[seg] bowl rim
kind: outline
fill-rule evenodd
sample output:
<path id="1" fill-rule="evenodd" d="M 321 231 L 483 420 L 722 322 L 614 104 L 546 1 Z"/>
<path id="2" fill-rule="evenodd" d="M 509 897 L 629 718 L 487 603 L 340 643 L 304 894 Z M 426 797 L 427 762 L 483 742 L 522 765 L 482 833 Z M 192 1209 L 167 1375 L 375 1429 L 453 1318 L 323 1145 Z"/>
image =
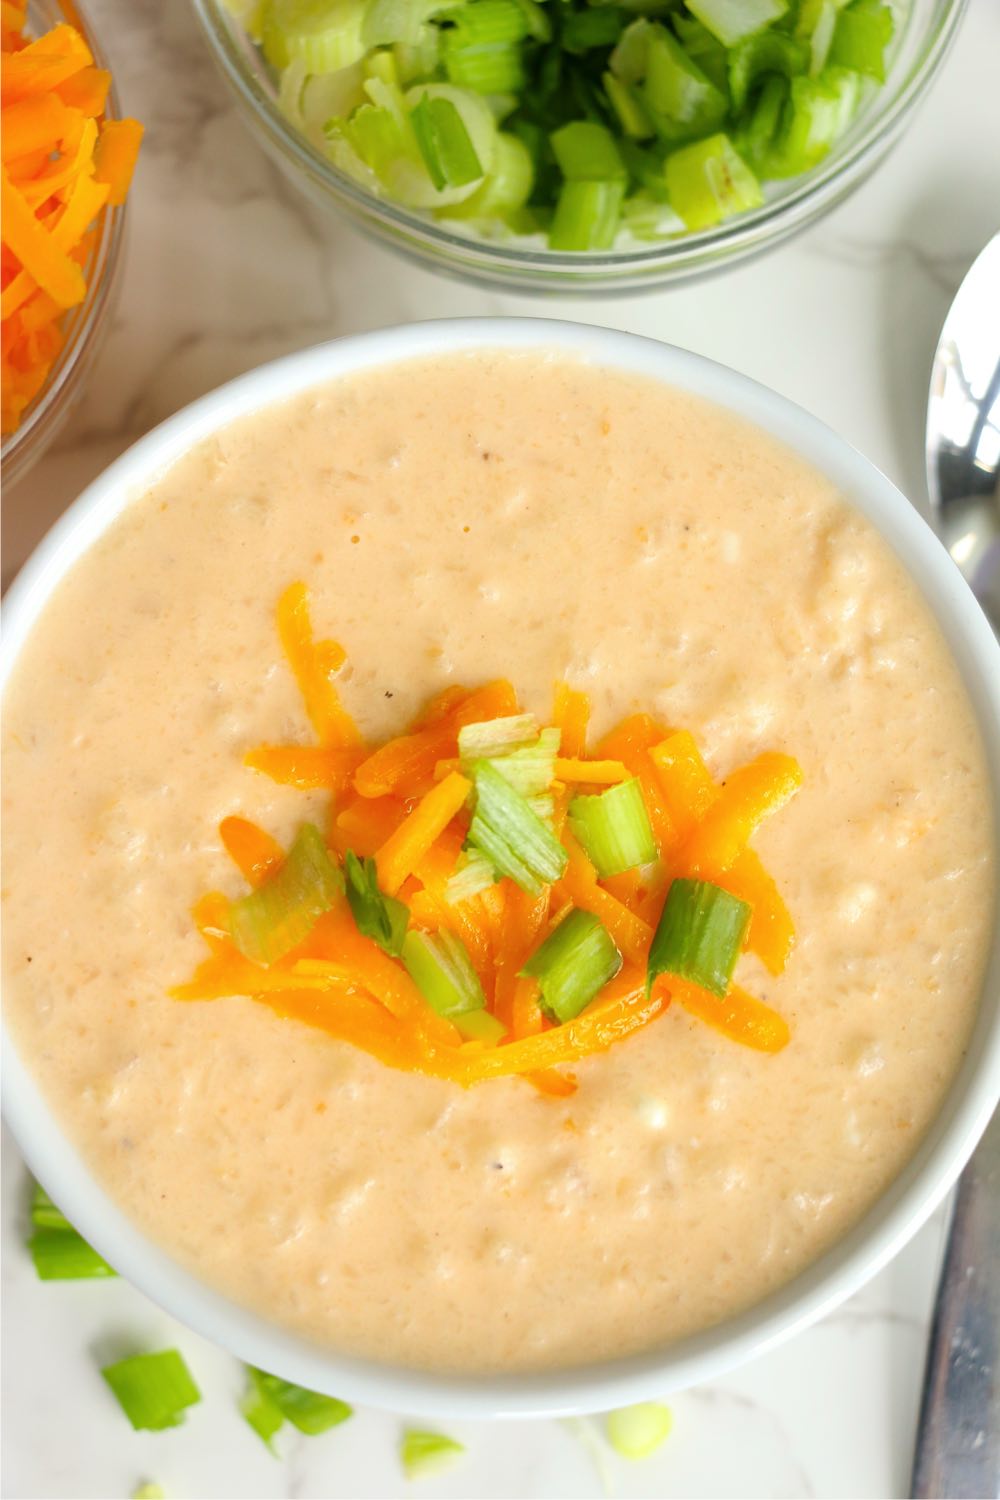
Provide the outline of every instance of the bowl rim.
<path id="1" fill-rule="evenodd" d="M 285 117 L 274 100 L 261 90 L 245 67 L 234 34 L 240 23 L 219 0 L 191 0 L 192 7 L 218 67 L 238 97 L 250 110 L 272 148 L 291 157 L 304 174 L 345 200 L 368 220 L 373 213 L 407 245 L 450 251 L 456 258 L 454 269 L 490 274 L 544 272 L 556 279 L 560 274 L 598 277 L 603 273 L 640 272 L 633 289 L 645 286 L 640 274 L 671 266 L 693 270 L 711 256 L 748 253 L 763 241 L 771 228 L 791 229 L 801 216 L 832 207 L 844 191 L 844 182 L 862 178 L 890 146 L 939 71 L 956 36 L 970 0 L 940 0 L 943 10 L 928 43 L 883 112 L 874 107 L 863 109 L 840 151 L 835 150 L 813 170 L 792 180 L 796 184 L 782 197 L 705 230 L 690 232 L 648 247 L 588 252 L 565 252 L 463 235 L 441 221 L 376 196 L 333 165 Z M 904 21 L 904 29 L 912 23 L 912 14 Z"/>
<path id="2" fill-rule="evenodd" d="M 665 1348 L 577 1367 L 520 1375 L 451 1375 L 383 1364 L 325 1349 L 250 1312 L 199 1280 L 143 1234 L 105 1192 L 59 1126 L 5 1027 L 2 1062 L 4 1111 L 30 1167 L 85 1237 L 140 1290 L 183 1323 L 245 1360 L 309 1387 L 373 1406 L 428 1418 L 553 1416 L 608 1409 L 705 1382 L 777 1344 L 828 1312 L 878 1271 L 920 1227 L 951 1187 L 992 1115 L 1000 1093 L 1000 929 L 996 924 L 980 1007 L 969 1047 L 938 1114 L 907 1166 L 849 1233 L 798 1276 L 743 1313 Z M 932 608 L 976 711 L 990 769 L 995 843 L 1000 850 L 1000 645 L 947 551 L 894 484 L 834 431 L 779 394 L 701 356 L 637 335 L 563 321 L 531 318 L 472 318 L 425 322 L 334 340 L 270 362 L 201 397 L 140 439 L 90 484 L 37 548 L 12 586 L 5 606 L 0 675 L 2 689 L 36 620 L 66 572 L 127 506 L 140 497 L 176 457 L 230 422 L 324 383 L 380 366 L 464 352 L 518 350 L 581 358 L 595 366 L 644 376 L 712 401 L 769 432 L 834 481 L 846 499 L 874 523 Z"/>

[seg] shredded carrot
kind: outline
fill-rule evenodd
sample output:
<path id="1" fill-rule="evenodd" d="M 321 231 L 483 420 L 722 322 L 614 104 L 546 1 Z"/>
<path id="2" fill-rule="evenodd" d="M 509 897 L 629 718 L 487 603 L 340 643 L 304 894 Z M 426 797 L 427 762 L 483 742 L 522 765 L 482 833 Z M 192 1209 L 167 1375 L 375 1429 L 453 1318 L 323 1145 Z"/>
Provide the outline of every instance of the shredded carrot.
<path id="1" fill-rule="evenodd" d="M 772 1053 L 782 1050 L 790 1041 L 790 1031 L 784 1019 L 769 1007 L 732 983 L 724 999 L 675 976 L 669 975 L 662 982 L 672 996 L 685 1010 L 731 1039 L 756 1050 Z M 655 994 L 661 989 L 659 983 L 654 989 Z"/>
<path id="2" fill-rule="evenodd" d="M 684 868 L 694 873 L 704 870 L 724 871 L 730 868 L 762 820 L 775 812 L 789 800 L 802 783 L 802 770 L 792 757 L 774 752 L 765 752 L 749 764 L 731 773 L 722 787 L 718 797 L 702 819 L 684 849 L 682 859 Z"/>
<path id="3" fill-rule="evenodd" d="M 473 785 L 456 771 L 426 794 L 414 810 L 375 854 L 380 885 L 389 895 L 394 895 L 416 864 L 444 831 L 465 802 Z"/>
<path id="4" fill-rule="evenodd" d="M 84 301 L 87 289 L 86 271 L 92 247 L 91 229 L 108 203 L 123 203 L 143 129 L 133 120 L 111 121 L 102 118 L 111 76 L 95 66 L 80 32 L 65 23 L 29 43 L 24 37 L 25 9 L 6 0 L 3 7 L 0 145 L 4 166 L 2 181 L 2 284 L 0 288 L 2 403 L 0 425 L 5 435 L 17 429 L 29 405 L 43 389 L 64 342 L 63 313 Z"/>
<path id="5" fill-rule="evenodd" d="M 629 769 L 619 760 L 589 760 L 565 757 L 555 757 L 555 776 L 562 782 L 608 785 L 619 783 L 629 778 Z"/>
<path id="6" fill-rule="evenodd" d="M 414 926 L 458 936 L 479 978 L 487 1009 L 501 1024 L 499 1041 L 464 1040 L 455 1026 L 432 1009 L 402 962 L 360 931 L 347 901 L 334 889 L 333 902 L 294 950 L 266 967 L 242 956 L 230 933 L 229 900 L 215 892 L 201 899 L 193 914 L 210 952 L 189 982 L 173 991 L 178 999 L 203 1001 L 242 994 L 359 1047 L 387 1064 L 469 1086 L 496 1077 L 519 1076 L 549 1098 L 569 1098 L 578 1084 L 558 1069 L 605 1049 L 656 1019 L 675 997 L 687 1012 L 751 1048 L 775 1052 L 788 1043 L 788 1027 L 778 1014 L 733 983 L 722 1000 L 668 973 L 646 992 L 648 952 L 672 879 L 693 872 L 737 894 L 752 907 L 748 944 L 776 974 L 783 968 L 794 938 L 793 925 L 773 880 L 747 842 L 762 818 L 777 810 L 802 780 L 791 757 L 766 753 L 716 785 L 688 731 L 670 732 L 648 714 L 632 714 L 607 735 L 593 761 L 585 758 L 587 699 L 560 686 L 556 706 L 573 752 L 556 761 L 548 822 L 567 855 L 562 877 L 532 896 L 504 876 L 463 901 L 449 901 L 449 887 L 466 847 L 472 782 L 458 770 L 457 739 L 461 726 L 517 711 L 513 685 L 502 680 L 471 691 L 451 687 L 430 701 L 405 734 L 367 752 L 337 698 L 332 679 L 345 660 L 339 645 L 314 640 L 304 584 L 284 592 L 277 609 L 278 632 L 320 744 L 256 747 L 245 764 L 291 786 L 330 794 L 329 845 L 336 853 L 374 856 L 381 893 L 401 899 Z M 538 979 L 524 975 L 525 962 L 573 908 L 596 914 L 624 959 L 622 970 L 574 1020 L 558 1026 L 542 1011 Z M 565 823 L 571 784 L 611 785 L 638 775 L 662 856 L 652 865 L 603 879 Z M 224 846 L 251 885 L 261 885 L 280 867 L 285 854 L 270 836 L 244 817 L 229 817 L 219 827 Z"/>
<path id="7" fill-rule="evenodd" d="M 219 833 L 226 850 L 250 884 L 255 887 L 259 885 L 279 868 L 285 857 L 284 850 L 269 834 L 247 819 L 237 816 L 228 816 L 219 824 Z"/>
<path id="8" fill-rule="evenodd" d="M 347 786 L 360 758 L 358 751 L 308 746 L 275 746 L 265 745 L 248 752 L 244 759 L 244 764 L 267 775 L 276 782 L 293 786 L 301 790 L 324 789 L 337 794 Z"/>
<path id="9" fill-rule="evenodd" d="M 517 712 L 517 703 L 511 683 L 504 681 L 497 681 L 463 697 L 416 731 L 390 741 L 365 760 L 356 773 L 353 784 L 363 796 L 376 797 L 393 793 L 412 798 L 422 796 L 433 783 L 437 762 L 457 755 L 457 731 L 465 725 Z"/>
<path id="10" fill-rule="evenodd" d="M 586 740 L 590 714 L 589 700 L 586 694 L 572 690 L 565 682 L 556 683 L 553 714 L 553 724 L 560 729 L 560 749 L 565 757 L 578 758 L 585 755 Z"/>

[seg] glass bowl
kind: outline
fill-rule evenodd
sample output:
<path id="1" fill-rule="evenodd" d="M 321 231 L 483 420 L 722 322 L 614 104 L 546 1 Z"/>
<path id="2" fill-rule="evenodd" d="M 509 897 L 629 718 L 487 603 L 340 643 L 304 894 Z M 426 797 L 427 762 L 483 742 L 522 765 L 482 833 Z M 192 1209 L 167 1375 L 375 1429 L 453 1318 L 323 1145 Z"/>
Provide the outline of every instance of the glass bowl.
<path id="1" fill-rule="evenodd" d="M 105 208 L 100 215 L 93 244 L 84 269 L 87 290 L 83 302 L 66 312 L 63 322 L 64 342 L 44 386 L 24 412 L 19 427 L 1 440 L 0 457 L 5 481 L 10 485 L 33 465 L 53 439 L 79 397 L 86 372 L 91 365 L 110 322 L 122 254 L 125 220 L 125 207 Z M 78 3 L 73 0 L 31 0 L 27 9 L 27 32 L 36 36 L 65 21 L 82 33 L 98 67 L 108 69 L 109 63 Z M 120 113 L 113 80 L 105 109 L 106 118 L 117 118 Z"/>
<path id="2" fill-rule="evenodd" d="M 259 140 L 286 173 L 313 200 L 346 216 L 364 231 L 418 261 L 467 280 L 512 289 L 580 294 L 581 289 L 635 291 L 694 278 L 769 248 L 832 208 L 867 176 L 898 137 L 938 71 L 969 0 L 904 0 L 888 78 L 827 159 L 808 175 L 768 185 L 766 204 L 716 227 L 652 244 L 591 253 L 570 253 L 483 239 L 376 197 L 337 169 L 286 120 L 278 105 L 276 84 L 264 59 L 221 0 L 191 0 L 214 57 Z"/>

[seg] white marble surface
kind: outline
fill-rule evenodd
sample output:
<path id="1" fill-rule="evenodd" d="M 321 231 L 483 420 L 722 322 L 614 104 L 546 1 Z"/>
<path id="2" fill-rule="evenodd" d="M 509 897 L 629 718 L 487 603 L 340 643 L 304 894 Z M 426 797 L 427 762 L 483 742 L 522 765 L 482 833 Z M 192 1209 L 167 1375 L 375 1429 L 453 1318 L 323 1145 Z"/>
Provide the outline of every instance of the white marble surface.
<path id="1" fill-rule="evenodd" d="M 835 426 L 921 502 L 923 409 L 931 354 L 951 293 L 1000 220 L 999 4 L 973 0 L 959 42 L 918 118 L 878 174 L 830 217 L 770 256 L 702 285 L 637 298 L 542 302 L 466 288 L 409 266 L 299 201 L 245 135 L 181 0 L 91 0 L 90 8 L 112 54 L 126 105 L 147 122 L 148 134 L 133 201 L 128 263 L 115 324 L 84 399 L 52 452 L 4 501 L 4 568 L 8 575 L 84 483 L 149 427 L 221 381 L 275 355 L 333 336 L 409 320 L 463 314 L 524 313 L 570 317 L 653 334 L 733 365 L 790 396 Z M 402 1420 L 366 1411 L 322 1439 L 286 1441 L 282 1461 L 272 1459 L 235 1413 L 236 1362 L 175 1325 L 125 1283 L 39 1285 L 23 1252 L 24 1178 L 15 1145 L 5 1138 L 3 1199 L 4 1405 L 3 1494 L 9 1497 L 127 1497 L 140 1479 L 156 1478 L 172 1497 L 383 1497 L 406 1492 L 394 1451 Z M 453 1424 L 468 1454 L 447 1476 L 411 1487 L 423 1496 L 655 1496 L 868 1497 L 906 1494 L 925 1336 L 942 1233 L 940 1214 L 865 1291 L 803 1336 L 716 1384 L 675 1397 L 676 1433 L 658 1455 L 641 1465 L 626 1465 L 605 1450 L 606 1474 L 577 1434 L 556 1423 Z M 185 1350 L 206 1397 L 182 1429 L 166 1434 L 132 1434 L 96 1374 L 103 1347 L 124 1332 L 160 1347 L 176 1342 Z"/>

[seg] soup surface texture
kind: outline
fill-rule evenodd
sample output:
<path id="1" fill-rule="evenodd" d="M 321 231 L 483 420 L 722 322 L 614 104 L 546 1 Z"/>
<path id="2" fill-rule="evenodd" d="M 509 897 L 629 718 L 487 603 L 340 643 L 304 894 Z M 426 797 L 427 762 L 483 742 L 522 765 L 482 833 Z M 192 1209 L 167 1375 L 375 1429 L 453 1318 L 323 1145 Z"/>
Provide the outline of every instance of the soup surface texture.
<path id="1" fill-rule="evenodd" d="M 46 610 L 7 690 L 5 736 L 5 994 L 18 1045 L 88 1162 L 143 1229 L 209 1282 L 281 1323 L 337 1348 L 421 1366 L 460 1371 L 543 1369 L 639 1350 L 711 1325 L 784 1283 L 853 1225 L 913 1153 L 964 1053 L 976 1005 L 994 896 L 988 782 L 972 711 L 931 617 L 885 544 L 820 474 L 734 416 L 657 384 L 544 352 L 455 355 L 394 366 L 320 388 L 220 432 L 165 472 L 70 573 Z M 245 998 L 183 1005 L 166 995 L 203 957 L 189 910 L 202 891 L 246 889 L 218 842 L 218 821 L 240 811 L 284 840 L 323 803 L 242 766 L 249 746 L 312 738 L 273 627 L 276 598 L 296 578 L 310 585 L 316 629 L 347 648 L 341 696 L 372 739 L 397 733 L 434 691 L 504 676 L 547 722 L 556 678 L 590 693 L 596 734 L 637 709 L 694 731 L 716 776 L 768 748 L 795 754 L 805 771 L 804 789 L 755 842 L 795 916 L 799 943 L 779 980 L 744 955 L 736 977 L 789 1019 L 792 1043 L 773 1058 L 737 1046 L 676 1007 L 626 1042 L 579 1065 L 576 1095 L 549 1099 L 515 1078 L 470 1088 L 399 1071 Z"/>

